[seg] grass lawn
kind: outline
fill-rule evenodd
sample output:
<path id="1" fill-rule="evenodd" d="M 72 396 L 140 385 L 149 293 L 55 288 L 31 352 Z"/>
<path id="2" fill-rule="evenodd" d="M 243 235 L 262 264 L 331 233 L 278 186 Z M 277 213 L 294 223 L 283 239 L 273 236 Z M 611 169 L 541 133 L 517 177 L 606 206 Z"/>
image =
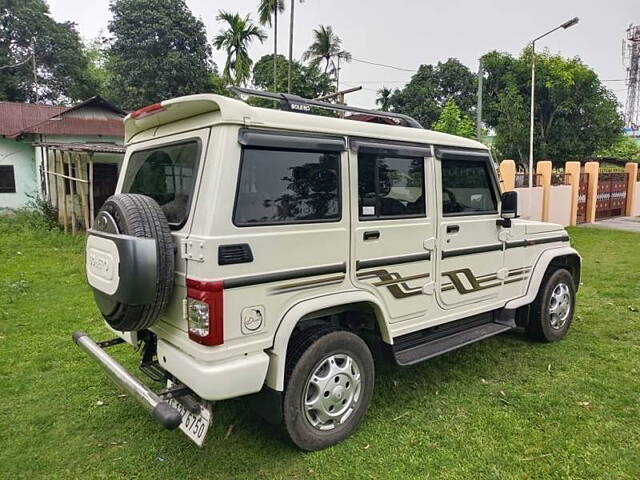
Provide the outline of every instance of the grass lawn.
<path id="1" fill-rule="evenodd" d="M 174 478 L 245 479 L 268 478 L 405 479 L 409 478 L 468 479 L 479 478 L 512 479 L 640 479 L 640 234 L 580 228 L 571 230 L 573 244 L 584 257 L 583 285 L 579 292 L 577 314 L 568 339 L 556 344 L 534 344 L 517 333 L 503 335 L 409 368 L 379 365 L 372 405 L 363 425 L 353 437 L 337 446 L 314 454 L 297 451 L 283 435 L 257 418 L 242 399 L 218 403 L 214 408 L 214 421 L 203 449 L 199 449 L 178 431 L 166 432 L 131 399 L 122 396 L 95 363 L 70 341 L 71 332 L 81 328 L 98 340 L 108 338 L 83 275 L 83 239 L 30 229 L 12 220 L 0 220 L 0 478 Z M 135 372 L 137 357 L 127 345 L 112 347 L 111 353 Z"/>

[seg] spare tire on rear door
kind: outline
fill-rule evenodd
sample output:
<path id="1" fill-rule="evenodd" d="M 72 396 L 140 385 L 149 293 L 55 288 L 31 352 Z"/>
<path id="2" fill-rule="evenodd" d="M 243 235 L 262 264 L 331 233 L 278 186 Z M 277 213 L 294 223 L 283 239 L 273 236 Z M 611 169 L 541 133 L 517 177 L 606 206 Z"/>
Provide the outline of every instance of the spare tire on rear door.
<path id="1" fill-rule="evenodd" d="M 93 230 L 89 231 L 87 243 L 87 278 L 93 289 L 96 303 L 104 318 L 111 327 L 119 331 L 133 331 L 145 329 L 154 324 L 166 307 L 173 288 L 174 262 L 174 245 L 166 217 L 157 202 L 151 198 L 140 194 L 116 194 L 107 199 L 96 217 Z"/>

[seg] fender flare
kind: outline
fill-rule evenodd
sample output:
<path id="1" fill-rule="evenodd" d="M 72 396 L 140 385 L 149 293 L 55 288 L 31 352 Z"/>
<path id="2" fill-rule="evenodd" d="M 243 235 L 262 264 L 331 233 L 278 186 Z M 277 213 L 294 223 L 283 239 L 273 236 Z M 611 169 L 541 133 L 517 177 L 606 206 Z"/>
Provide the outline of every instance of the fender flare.
<path id="1" fill-rule="evenodd" d="M 526 294 L 523 296 L 509 301 L 505 306 L 506 309 L 516 309 L 525 305 L 532 303 L 535 299 L 538 293 L 543 277 L 552 261 L 556 258 L 564 256 L 576 256 L 581 264 L 582 258 L 575 249 L 568 247 L 545 249 L 539 256 L 535 264 L 528 286 Z"/>
<path id="2" fill-rule="evenodd" d="M 287 350 L 290 337 L 297 323 L 305 316 L 316 311 L 328 308 L 357 303 L 366 303 L 373 304 L 374 308 L 383 315 L 384 310 L 380 302 L 372 293 L 362 290 L 353 290 L 335 294 L 331 294 L 314 298 L 297 303 L 286 312 L 276 331 L 272 348 L 266 351 L 270 358 L 265 384 L 272 389 L 279 391 L 284 391 L 284 379 Z M 391 338 L 387 325 L 377 315 L 377 320 L 383 341 L 391 343 Z"/>

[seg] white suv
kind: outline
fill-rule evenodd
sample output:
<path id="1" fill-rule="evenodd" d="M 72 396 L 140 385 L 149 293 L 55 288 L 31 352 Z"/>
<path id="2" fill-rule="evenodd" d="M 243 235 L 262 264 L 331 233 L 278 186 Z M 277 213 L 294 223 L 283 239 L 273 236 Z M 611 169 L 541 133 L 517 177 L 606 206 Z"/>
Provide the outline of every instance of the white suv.
<path id="1" fill-rule="evenodd" d="M 238 88 L 239 93 L 280 100 L 283 110 L 265 109 L 218 95 L 196 95 L 169 100 L 136 111 L 125 118 L 126 155 L 116 193 L 103 206 L 87 239 L 87 277 L 108 326 L 118 337 L 98 344 L 83 332 L 74 332 L 73 339 L 167 428 L 179 427 L 199 445 L 204 441 L 214 401 L 248 395 L 264 417 L 284 426 L 293 442 L 304 450 L 322 449 L 348 437 L 362 420 L 371 399 L 374 383 L 374 362 L 387 356 L 400 365 L 409 365 L 521 326 L 535 340 L 554 341 L 564 337 L 572 320 L 582 261 L 561 226 L 518 219 L 516 192 L 501 193 L 493 162 L 486 147 L 477 141 L 425 130 L 413 119 L 398 114 L 368 111 L 280 94 L 268 94 Z M 151 391 L 104 352 L 105 347 L 125 341 L 142 350 L 142 371 L 163 384 L 160 392 Z M 379 122 L 366 122 L 313 114 L 317 108 L 336 110 Z"/>

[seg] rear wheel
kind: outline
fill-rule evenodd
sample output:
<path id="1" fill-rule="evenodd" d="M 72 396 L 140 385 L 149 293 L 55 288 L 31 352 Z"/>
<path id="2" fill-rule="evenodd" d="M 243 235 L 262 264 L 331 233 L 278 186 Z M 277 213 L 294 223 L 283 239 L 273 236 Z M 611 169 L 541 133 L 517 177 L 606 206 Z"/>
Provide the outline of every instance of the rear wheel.
<path id="1" fill-rule="evenodd" d="M 287 432 L 293 442 L 300 448 L 310 451 L 322 449 L 335 444 L 348 437 L 358 426 L 364 417 L 372 396 L 375 374 L 373 358 L 367 345 L 359 336 L 344 330 L 323 329 L 307 333 L 302 333 L 292 342 L 292 350 L 287 363 L 287 383 L 284 398 L 284 421 Z"/>
<path id="2" fill-rule="evenodd" d="M 537 341 L 550 342 L 557 341 L 565 337 L 572 322 L 575 306 L 575 287 L 572 275 L 566 269 L 557 269 L 546 274 L 544 278 L 537 297 L 532 305 L 531 314 L 526 330 L 529 337 Z"/>

